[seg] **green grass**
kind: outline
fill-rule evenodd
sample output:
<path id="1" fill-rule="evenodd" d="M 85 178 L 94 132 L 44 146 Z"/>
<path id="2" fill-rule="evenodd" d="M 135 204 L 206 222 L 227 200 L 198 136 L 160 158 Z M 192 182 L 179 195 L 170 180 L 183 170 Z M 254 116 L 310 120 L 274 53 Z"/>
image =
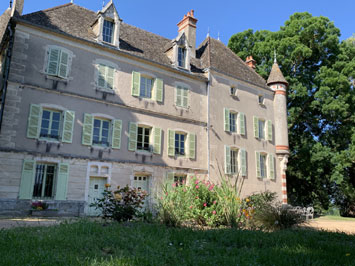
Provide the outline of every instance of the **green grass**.
<path id="1" fill-rule="evenodd" d="M 140 265 L 250 265 L 355 265 L 355 236 L 338 233 L 320 232 L 308 230 L 289 230 L 270 233 L 229 229 L 200 230 L 168 228 L 158 224 L 146 224 L 136 223 L 120 224 L 114 223 L 104 226 L 100 223 L 82 220 L 78 222 L 49 227 L 19 228 L 0 230 L 0 265 L 7 265 Z"/>

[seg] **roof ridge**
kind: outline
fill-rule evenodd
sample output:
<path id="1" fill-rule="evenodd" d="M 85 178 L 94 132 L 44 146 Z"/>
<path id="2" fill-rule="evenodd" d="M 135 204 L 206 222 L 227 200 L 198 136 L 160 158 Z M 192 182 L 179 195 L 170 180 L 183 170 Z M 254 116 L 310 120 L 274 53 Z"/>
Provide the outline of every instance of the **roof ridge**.
<path id="1" fill-rule="evenodd" d="M 42 11 L 42 12 L 55 10 L 61 8 L 72 5 L 75 5 L 72 3 L 69 3 L 65 4 L 57 6 L 50 8 L 38 11 L 37 12 L 41 12 Z M 36 13 L 36 12 L 32 12 L 35 13 Z M 30 12 L 29 14 L 31 14 Z"/>

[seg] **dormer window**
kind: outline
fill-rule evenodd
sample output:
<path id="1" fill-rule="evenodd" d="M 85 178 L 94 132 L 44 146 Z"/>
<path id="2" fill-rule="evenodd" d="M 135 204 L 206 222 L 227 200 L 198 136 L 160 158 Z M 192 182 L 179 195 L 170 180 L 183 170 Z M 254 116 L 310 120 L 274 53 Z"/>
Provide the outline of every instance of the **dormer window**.
<path id="1" fill-rule="evenodd" d="M 184 68 L 186 67 L 186 48 L 182 47 L 178 47 L 178 66 Z"/>
<path id="2" fill-rule="evenodd" d="M 103 31 L 103 41 L 109 43 L 113 43 L 113 37 L 114 27 L 114 23 L 110 21 L 106 20 L 104 20 Z"/>

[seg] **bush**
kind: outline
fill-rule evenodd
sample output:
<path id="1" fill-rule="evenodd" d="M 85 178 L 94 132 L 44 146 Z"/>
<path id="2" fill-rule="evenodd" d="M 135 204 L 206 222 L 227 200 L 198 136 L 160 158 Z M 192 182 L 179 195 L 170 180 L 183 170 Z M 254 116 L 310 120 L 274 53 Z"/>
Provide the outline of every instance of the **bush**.
<path id="1" fill-rule="evenodd" d="M 144 202 L 144 200 L 147 195 L 144 191 L 138 191 L 137 189 L 133 189 L 128 186 L 121 188 L 118 186 L 116 191 L 111 192 L 109 184 L 107 185 L 102 198 L 98 199 L 95 203 L 91 204 L 90 207 L 95 207 L 101 210 L 100 216 L 105 219 L 109 219 L 120 222 L 130 220 L 141 215 Z"/>

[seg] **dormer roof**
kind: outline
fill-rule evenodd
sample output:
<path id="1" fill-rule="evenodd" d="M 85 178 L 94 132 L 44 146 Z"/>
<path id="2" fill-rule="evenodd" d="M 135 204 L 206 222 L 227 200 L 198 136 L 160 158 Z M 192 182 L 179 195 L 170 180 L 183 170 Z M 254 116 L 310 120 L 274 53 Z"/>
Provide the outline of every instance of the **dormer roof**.
<path id="1" fill-rule="evenodd" d="M 273 65 L 269 76 L 267 81 L 267 85 L 269 86 L 276 83 L 280 83 L 284 84 L 288 86 L 288 83 L 284 77 L 281 71 L 277 62 L 275 61 Z"/>

